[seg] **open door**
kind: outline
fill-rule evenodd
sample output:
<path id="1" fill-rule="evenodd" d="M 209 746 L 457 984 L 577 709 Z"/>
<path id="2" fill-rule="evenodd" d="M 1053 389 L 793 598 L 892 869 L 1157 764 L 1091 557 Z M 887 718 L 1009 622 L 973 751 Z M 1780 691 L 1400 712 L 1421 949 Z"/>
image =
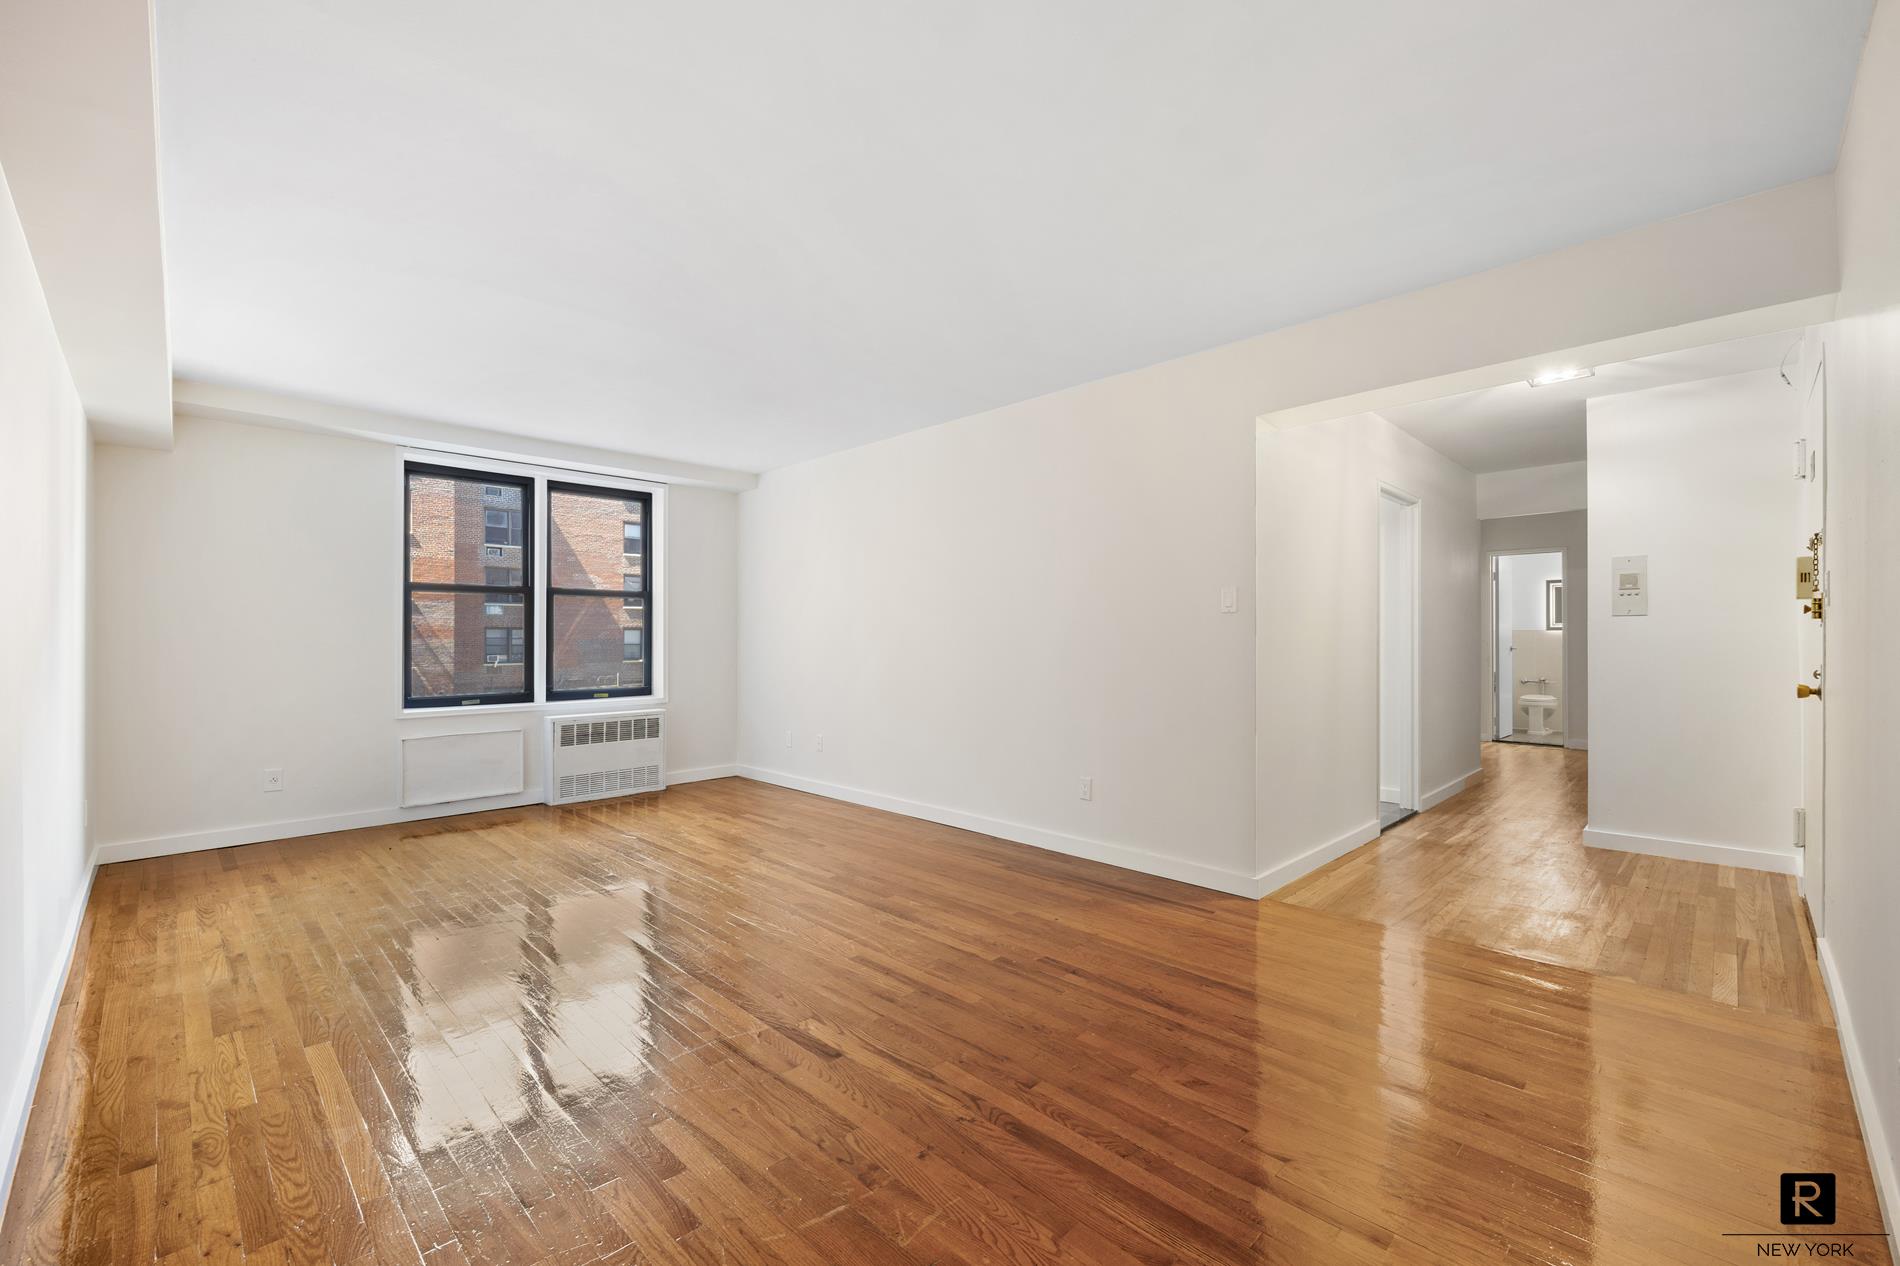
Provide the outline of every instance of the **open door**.
<path id="1" fill-rule="evenodd" d="M 1826 919 L 1824 794 L 1825 790 L 1825 709 L 1827 572 L 1826 563 L 1827 403 L 1825 351 L 1815 368 L 1802 411 L 1800 456 L 1806 481 L 1803 509 L 1804 550 L 1810 575 L 1798 576 L 1798 587 L 1810 591 L 1800 604 L 1796 693 L 1800 698 L 1802 802 L 1797 814 L 1796 840 L 1803 848 L 1802 893 L 1807 903 L 1816 937 L 1825 935 Z"/>

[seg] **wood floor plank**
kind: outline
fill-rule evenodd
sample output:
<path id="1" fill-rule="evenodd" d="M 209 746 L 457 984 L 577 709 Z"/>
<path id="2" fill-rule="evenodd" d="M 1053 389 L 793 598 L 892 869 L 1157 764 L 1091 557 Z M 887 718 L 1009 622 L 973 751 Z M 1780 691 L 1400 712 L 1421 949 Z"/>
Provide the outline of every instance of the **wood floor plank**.
<path id="1" fill-rule="evenodd" d="M 1833 1025 L 1794 887 L 1780 877 L 1582 848 L 1583 754 L 1488 748 L 1484 776 L 1469 791 L 1258 903 L 734 778 L 576 808 L 508 810 L 105 867 L 95 884 L 0 1237 L 0 1260 L 566 1266 L 714 1263 L 1007 1263 L 1042 1266 L 1202 1263 L 1734 1262 L 1752 1257 L 1750 1243 L 1722 1232 L 1774 1230 L 1781 1171 L 1837 1172 L 1841 1226 L 1880 1218 Z M 1883 1241 L 1861 1240 L 1855 1260 L 1886 1261 Z"/>

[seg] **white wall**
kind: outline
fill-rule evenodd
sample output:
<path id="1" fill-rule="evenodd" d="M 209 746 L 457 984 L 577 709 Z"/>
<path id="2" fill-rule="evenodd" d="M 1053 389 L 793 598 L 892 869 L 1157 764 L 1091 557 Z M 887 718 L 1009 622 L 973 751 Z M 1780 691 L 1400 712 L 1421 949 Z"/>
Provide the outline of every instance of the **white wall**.
<path id="1" fill-rule="evenodd" d="M 1900 8 L 1889 0 L 1875 8 L 1840 160 L 1841 319 L 1826 335 L 1830 436 L 1827 565 L 1832 577 L 1827 622 L 1826 740 L 1827 926 L 1821 948 L 1870 1152 L 1882 1183 L 1887 1227 L 1900 1223 L 1900 992 L 1893 980 L 1900 959 L 1900 847 L 1896 847 L 1892 804 L 1894 773 L 1900 766 L 1900 673 L 1895 672 L 1895 631 L 1900 625 L 1900 359 L 1900 237 L 1894 211 L 1900 204 Z"/>
<path id="2" fill-rule="evenodd" d="M 1584 590 L 1590 571 L 1587 535 L 1588 513 L 1580 510 L 1559 514 L 1518 516 L 1480 521 L 1480 548 L 1485 557 L 1496 551 L 1544 549 L 1562 551 L 1565 560 L 1566 608 L 1563 667 L 1565 686 L 1563 713 L 1566 747 L 1588 747 L 1588 644 L 1589 612 Z M 1481 733 L 1489 736 L 1492 707 L 1488 676 L 1489 660 L 1483 643 L 1476 650 L 1480 663 Z M 1488 607 L 1489 596 L 1480 588 L 1481 609 Z"/>
<path id="3" fill-rule="evenodd" d="M 1789 467 L 1801 396 L 1772 369 L 1591 400 L 1589 406 L 1590 481 L 1588 606 L 1592 744 L 1587 842 L 1604 846 L 1641 846 L 1705 860 L 1792 870 L 1791 809 L 1800 802 L 1798 718 L 1792 680 L 1798 615 L 1789 572 L 1802 543 L 1796 516 L 1799 486 Z M 1647 555 L 1650 589 L 1647 616 L 1611 617 L 1610 559 L 1620 555 Z"/>
<path id="4" fill-rule="evenodd" d="M 1255 848 L 1254 697 L 1292 698 L 1308 689 L 1308 661 L 1255 659 L 1256 609 L 1263 643 L 1288 644 L 1329 613 L 1314 607 L 1305 571 L 1263 604 L 1245 589 L 1255 561 L 1254 420 L 1274 410 L 1833 292 L 1832 187 L 1815 180 L 766 475 L 741 505 L 740 761 L 754 774 L 1235 891 L 1254 892 L 1256 870 L 1274 868 L 1363 824 L 1375 779 L 1370 745 L 1343 801 L 1301 818 L 1311 793 L 1269 777 Z M 1464 749 L 1475 740 L 1477 594 L 1466 584 L 1456 715 Z M 1221 615 L 1217 598 L 1223 586 L 1240 586 L 1238 615 Z M 1077 778 L 1098 778 L 1095 800 L 1079 800 Z M 1299 759 L 1329 751 L 1313 733 Z M 836 569 L 811 568 L 809 558 L 839 559 Z M 1462 564 L 1475 573 L 1475 543 Z"/>
<path id="5" fill-rule="evenodd" d="M 43 1043 L 92 869 L 85 827 L 86 502 L 88 486 L 88 438 L 80 401 L 58 343 L 10 191 L 0 175 L 0 467 L 9 478 L 6 618 L 0 620 L 0 1097 L 0 1200 L 4 1200 Z"/>
<path id="6" fill-rule="evenodd" d="M 1427 808 L 1477 771 L 1476 672 L 1469 650 L 1479 637 L 1477 529 L 1474 476 L 1374 413 L 1289 430 L 1261 427 L 1257 456 L 1256 591 L 1260 597 L 1256 676 L 1279 683 L 1257 694 L 1255 809 L 1258 843 L 1255 865 L 1258 887 L 1265 893 L 1377 833 L 1378 493 L 1383 482 L 1420 500 L 1419 798 Z"/>
<path id="7" fill-rule="evenodd" d="M 538 798 L 541 762 L 539 716 L 573 707 L 399 718 L 401 600 L 396 580 L 402 540 L 398 448 L 380 442 L 182 417 L 170 453 L 101 444 L 95 453 L 96 592 L 110 597 L 95 606 L 94 823 L 102 860 L 264 839 L 416 816 L 399 813 L 399 737 L 477 728 L 523 727 L 529 761 L 525 795 L 493 804 Z M 734 494 L 673 487 L 667 496 L 667 591 L 662 598 L 672 770 L 730 770 L 735 723 L 736 505 Z M 284 769 L 285 790 L 265 794 L 259 782 L 263 767 Z"/>
<path id="8" fill-rule="evenodd" d="M 1477 474 L 1477 510 L 1481 519 L 1560 513 L 1585 509 L 1587 504 L 1586 462 L 1573 462 Z"/>

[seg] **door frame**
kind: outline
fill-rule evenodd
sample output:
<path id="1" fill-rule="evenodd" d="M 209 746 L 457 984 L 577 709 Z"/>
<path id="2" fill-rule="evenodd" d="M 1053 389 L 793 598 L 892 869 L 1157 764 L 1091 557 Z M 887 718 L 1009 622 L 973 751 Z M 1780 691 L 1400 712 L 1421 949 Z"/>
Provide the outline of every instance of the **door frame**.
<path id="1" fill-rule="evenodd" d="M 1386 502 L 1398 506 L 1405 526 L 1405 562 L 1411 574 L 1410 611 L 1404 615 L 1407 631 L 1405 651 L 1408 668 L 1409 687 L 1407 703 L 1409 722 L 1399 734 L 1404 748 L 1399 758 L 1400 785 L 1398 789 L 1399 807 L 1416 812 L 1419 808 L 1421 775 L 1420 766 L 1421 683 L 1420 678 L 1423 591 L 1422 504 L 1420 497 L 1398 486 L 1380 480 L 1375 505 L 1375 527 L 1379 563 L 1377 578 L 1378 634 L 1376 640 L 1374 707 L 1376 740 L 1373 779 L 1376 799 L 1380 785 L 1378 749 L 1384 745 L 1385 729 L 1383 677 L 1387 618 L 1384 570 L 1386 547 L 1383 513 Z"/>
<path id="2" fill-rule="evenodd" d="M 1571 591 L 1572 574 L 1566 546 L 1536 546 L 1486 550 L 1486 562 L 1490 575 L 1486 605 L 1485 636 L 1485 676 L 1489 683 L 1488 694 L 1491 719 L 1490 741 L 1502 741 L 1497 674 L 1501 669 L 1497 661 L 1498 621 L 1497 560 L 1502 557 L 1553 554 L 1560 556 L 1560 571 L 1563 581 L 1567 618 L 1573 599 Z M 1560 702 L 1564 722 L 1560 728 L 1562 742 L 1537 746 L 1568 747 L 1573 675 L 1573 641 L 1570 628 L 1571 620 L 1565 619 L 1562 660 L 1565 694 Z"/>
<path id="3" fill-rule="evenodd" d="M 1807 905 L 1812 930 L 1817 939 L 1826 935 L 1826 840 L 1828 829 L 1828 699 L 1829 621 L 1825 616 L 1832 601 L 1830 551 L 1826 538 L 1832 489 L 1828 476 L 1831 440 L 1826 336 L 1816 337 L 1812 373 L 1806 377 L 1807 392 L 1801 403 L 1802 438 L 1806 439 L 1809 407 L 1819 393 L 1819 453 L 1814 455 L 1813 476 L 1820 486 L 1818 500 L 1811 480 L 1803 491 L 1802 527 L 1813 530 L 1816 500 L 1822 541 L 1819 573 L 1815 576 L 1816 591 L 1826 605 L 1816 639 L 1820 664 L 1811 666 L 1805 658 L 1808 648 L 1805 636 L 1797 639 L 1797 682 L 1806 682 L 1811 667 L 1820 672 L 1821 695 L 1799 706 L 1820 708 L 1820 717 L 1810 732 L 1806 713 L 1799 713 L 1801 756 L 1800 768 L 1802 820 L 1799 890 Z M 1819 766 L 1817 777 L 1809 779 L 1809 759 Z"/>

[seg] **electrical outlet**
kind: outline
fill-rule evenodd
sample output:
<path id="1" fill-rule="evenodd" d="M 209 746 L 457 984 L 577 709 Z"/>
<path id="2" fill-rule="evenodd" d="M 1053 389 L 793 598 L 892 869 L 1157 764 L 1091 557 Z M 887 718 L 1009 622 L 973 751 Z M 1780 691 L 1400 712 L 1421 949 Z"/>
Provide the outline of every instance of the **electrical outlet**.
<path id="1" fill-rule="evenodd" d="M 280 792 L 285 788 L 284 771 L 280 768 L 267 768 L 262 771 L 262 790 L 267 793 Z"/>
<path id="2" fill-rule="evenodd" d="M 815 734 L 815 750 L 822 753 L 825 749 L 825 736 L 821 733 Z"/>
<path id="3" fill-rule="evenodd" d="M 795 736 L 793 731 L 788 730 L 785 735 L 785 745 L 787 749 L 792 749 L 795 745 Z"/>
<path id="4" fill-rule="evenodd" d="M 1093 797 L 1093 777 L 1085 776 L 1080 778 L 1079 789 L 1079 798 L 1084 801 L 1091 801 Z"/>

